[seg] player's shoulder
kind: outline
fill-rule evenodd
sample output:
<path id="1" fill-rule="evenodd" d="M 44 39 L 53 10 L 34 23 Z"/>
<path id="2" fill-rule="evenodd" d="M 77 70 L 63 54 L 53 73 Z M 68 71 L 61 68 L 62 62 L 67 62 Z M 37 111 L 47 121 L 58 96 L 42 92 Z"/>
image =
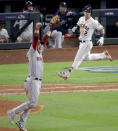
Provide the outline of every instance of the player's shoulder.
<path id="1" fill-rule="evenodd" d="M 83 17 L 82 15 L 79 19 L 79 21 L 81 21 L 85 19 L 84 15 Z"/>
<path id="2" fill-rule="evenodd" d="M 95 19 L 91 17 L 90 18 L 90 19 L 93 23 L 95 20 Z"/>
<path id="3" fill-rule="evenodd" d="M 100 25 L 99 21 L 94 19 L 92 20 L 93 24 Z"/>
<path id="4" fill-rule="evenodd" d="M 78 19 L 84 19 L 86 17 L 82 16 Z"/>
<path id="5" fill-rule="evenodd" d="M 90 20 L 92 24 L 98 24 L 98 21 L 91 17 Z"/>
<path id="6" fill-rule="evenodd" d="M 98 24 L 99 23 L 98 20 L 95 19 L 91 17 L 92 18 L 90 18 L 92 22 Z"/>
<path id="7" fill-rule="evenodd" d="M 1 31 L 1 32 L 5 32 L 6 34 L 7 31 L 4 27 Z"/>
<path id="8" fill-rule="evenodd" d="M 54 15 L 54 16 L 59 15 L 60 15 L 60 13 L 59 9 L 57 9 Z"/>
<path id="9" fill-rule="evenodd" d="M 71 10 L 67 9 L 65 13 L 67 14 L 69 12 L 74 12 Z"/>

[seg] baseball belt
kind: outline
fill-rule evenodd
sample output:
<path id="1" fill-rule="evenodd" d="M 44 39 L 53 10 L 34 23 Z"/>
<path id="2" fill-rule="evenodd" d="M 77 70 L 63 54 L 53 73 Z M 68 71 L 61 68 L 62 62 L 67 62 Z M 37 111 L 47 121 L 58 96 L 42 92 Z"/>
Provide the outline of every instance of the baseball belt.
<path id="1" fill-rule="evenodd" d="M 79 40 L 79 42 L 83 42 L 81 43 L 88 41 L 92 41 L 90 40 Z"/>
<path id="2" fill-rule="evenodd" d="M 42 81 L 42 79 L 38 78 L 33 78 L 34 80 L 38 80 Z M 23 81 L 26 82 L 27 82 L 27 80 Z M 29 78 L 31 77 L 29 76 L 28 76 Z"/>

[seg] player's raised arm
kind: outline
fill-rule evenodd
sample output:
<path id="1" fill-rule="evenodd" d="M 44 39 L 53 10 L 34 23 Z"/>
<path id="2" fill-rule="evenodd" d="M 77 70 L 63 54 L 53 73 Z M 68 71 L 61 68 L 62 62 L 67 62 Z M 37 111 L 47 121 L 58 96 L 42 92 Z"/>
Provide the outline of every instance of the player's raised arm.
<path id="1" fill-rule="evenodd" d="M 33 41 L 32 44 L 34 50 L 38 49 L 37 48 L 39 37 L 39 28 L 43 25 L 41 23 L 37 23 L 35 28 Z"/>

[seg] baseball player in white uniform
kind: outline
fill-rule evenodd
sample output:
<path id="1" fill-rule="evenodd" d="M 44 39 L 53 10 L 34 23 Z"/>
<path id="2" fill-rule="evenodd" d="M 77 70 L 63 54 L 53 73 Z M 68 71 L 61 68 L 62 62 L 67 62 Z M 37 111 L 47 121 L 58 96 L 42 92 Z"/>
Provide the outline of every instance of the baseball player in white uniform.
<path id="1" fill-rule="evenodd" d="M 8 116 L 11 123 L 14 124 L 14 120 L 15 116 L 19 113 L 21 113 L 20 118 L 16 123 L 16 124 L 19 128 L 22 131 L 27 131 L 26 127 L 25 129 L 26 120 L 32 108 L 36 106 L 38 99 L 38 97 L 40 93 L 41 86 L 41 82 L 43 74 L 43 64 L 44 66 L 43 60 L 41 48 L 41 44 L 38 45 L 39 39 L 39 28 L 41 27 L 41 23 L 37 23 L 35 28 L 34 37 L 32 44 L 27 54 L 27 55 L 29 62 L 29 74 L 25 82 L 26 93 L 28 97 L 28 101 L 8 111 Z"/>
<path id="2" fill-rule="evenodd" d="M 74 23 L 73 17 L 74 19 L 77 15 L 76 13 L 71 11 L 67 9 L 67 4 L 66 2 L 62 2 L 59 4 L 59 8 L 56 12 L 55 15 L 58 15 L 60 19 L 60 26 L 52 30 L 52 31 L 49 41 L 49 46 L 52 46 L 54 48 L 62 48 L 62 44 L 64 40 L 64 35 L 68 33 L 69 29 L 71 29 L 72 24 L 71 27 L 69 23 L 70 21 L 70 20 Z"/>
<path id="3" fill-rule="evenodd" d="M 49 46 L 53 48 L 62 48 L 62 44 L 64 40 L 64 35 L 63 37 L 62 32 L 55 30 L 50 31 L 52 32 L 48 41 L 49 42 Z M 49 25 L 48 25 L 44 28 L 43 33 L 45 34 L 49 31 L 51 30 Z"/>
<path id="4" fill-rule="evenodd" d="M 53 46 L 51 47 L 54 48 L 62 48 L 62 44 L 64 40 L 64 35 L 63 37 L 62 32 L 55 30 L 53 31 L 52 31 L 49 41 L 49 45 Z"/>
<path id="5" fill-rule="evenodd" d="M 1 21 L 0 23 L 0 43 L 8 42 L 9 36 L 7 31 L 4 27 L 3 23 Z"/>
<path id="6" fill-rule="evenodd" d="M 33 34 L 33 22 L 30 23 L 32 24 L 29 24 L 25 30 L 24 29 L 24 33 L 23 31 L 22 33 L 17 39 L 18 42 L 32 42 Z M 26 11 L 25 9 L 24 13 L 27 12 L 33 12 L 33 3 L 31 1 L 27 1 L 25 4 Z M 27 22 L 27 20 L 20 20 L 19 23 L 19 28 L 21 29 Z"/>
<path id="7" fill-rule="evenodd" d="M 80 34 L 79 38 L 80 44 L 79 49 L 75 57 L 74 61 L 72 65 L 72 67 L 68 68 L 66 72 L 57 72 L 57 74 L 61 77 L 66 80 L 69 77 L 73 70 L 77 69 L 80 65 L 84 59 L 89 60 L 93 60 L 106 59 L 106 58 L 110 60 L 112 60 L 112 58 L 108 52 L 107 50 L 102 53 L 100 53 L 90 54 L 91 50 L 93 46 L 93 44 L 91 40 L 92 38 L 93 32 L 94 34 L 95 29 L 99 30 L 101 34 L 101 36 L 97 43 L 101 46 L 103 45 L 104 41 L 104 29 L 102 25 L 91 17 L 91 10 L 92 10 L 90 5 L 88 5 L 84 7 L 84 16 L 80 17 L 79 21 L 78 22 L 76 27 L 73 27 L 72 31 L 74 32 L 78 25 L 80 28 Z"/>

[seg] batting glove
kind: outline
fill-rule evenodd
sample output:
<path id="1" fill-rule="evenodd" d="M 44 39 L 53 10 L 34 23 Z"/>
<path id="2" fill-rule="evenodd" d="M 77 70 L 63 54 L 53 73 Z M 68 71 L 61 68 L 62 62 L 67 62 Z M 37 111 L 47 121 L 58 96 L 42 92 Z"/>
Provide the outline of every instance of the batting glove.
<path id="1" fill-rule="evenodd" d="M 96 42 L 100 45 L 98 46 L 102 46 L 104 43 L 104 37 L 100 37 L 100 39 Z"/>

